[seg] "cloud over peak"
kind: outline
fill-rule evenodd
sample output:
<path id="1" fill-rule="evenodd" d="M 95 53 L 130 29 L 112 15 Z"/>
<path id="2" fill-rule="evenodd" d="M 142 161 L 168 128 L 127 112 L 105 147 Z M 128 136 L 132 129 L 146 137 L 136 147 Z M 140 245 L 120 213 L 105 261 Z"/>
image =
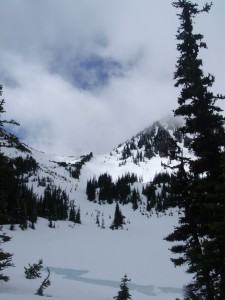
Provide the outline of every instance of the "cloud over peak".
<path id="1" fill-rule="evenodd" d="M 90 151 L 101 152 L 108 151 L 117 144 L 169 112 L 175 107 L 177 91 L 173 88 L 173 73 L 177 55 L 175 36 L 178 23 L 176 13 L 169 1 L 160 0 L 153 3 L 148 0 L 139 1 L 71 0 L 15 0 L 1 2 L 0 7 L 2 14 L 0 21 L 1 34 L 0 63 L 0 81 L 4 84 L 4 88 L 8 114 L 20 122 L 24 140 L 35 147 L 48 151 L 66 154 L 78 154 Z M 203 54 L 207 70 L 215 74 L 217 80 L 216 87 L 221 92 L 225 91 L 222 84 L 223 76 L 222 56 L 225 49 L 224 41 L 217 45 L 216 33 L 224 21 L 221 11 L 225 5 L 217 1 L 210 15 L 200 20 L 197 28 L 207 32 L 206 41 L 213 50 Z M 209 29 L 205 26 L 209 21 L 211 25 Z M 216 62 L 221 57 L 220 63 Z"/>

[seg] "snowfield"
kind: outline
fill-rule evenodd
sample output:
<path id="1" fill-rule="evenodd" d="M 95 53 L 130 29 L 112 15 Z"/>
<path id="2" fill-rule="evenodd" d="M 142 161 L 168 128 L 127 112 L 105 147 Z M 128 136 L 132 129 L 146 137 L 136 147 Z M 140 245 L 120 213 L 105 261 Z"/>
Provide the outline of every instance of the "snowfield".
<path id="1" fill-rule="evenodd" d="M 90 299 L 97 300 L 113 299 L 119 288 L 120 280 L 125 273 L 131 278 L 130 290 L 133 300 L 145 300 L 149 299 L 160 300 L 173 300 L 181 295 L 183 286 L 191 279 L 182 268 L 175 268 L 169 259 L 171 254 L 168 249 L 171 245 L 163 239 L 171 230 L 176 223 L 177 216 L 163 216 L 159 217 L 155 215 L 150 218 L 144 217 L 138 212 L 133 212 L 131 208 L 126 208 L 127 219 L 132 219 L 131 224 L 125 225 L 125 230 L 114 231 L 107 228 L 103 229 L 93 225 L 95 216 L 83 215 L 84 224 L 75 226 L 70 222 L 64 221 L 56 222 L 56 229 L 51 229 L 47 226 L 48 222 L 44 219 L 39 219 L 36 230 L 29 229 L 25 231 L 17 230 L 11 231 L 5 226 L 5 232 L 12 236 L 12 240 L 4 245 L 4 249 L 14 254 L 13 259 L 15 267 L 8 269 L 6 273 L 10 276 L 10 281 L 6 283 L 0 283 L 1 300 L 31 300 L 40 298 L 34 294 L 40 283 L 40 279 L 30 280 L 24 278 L 24 266 L 38 261 L 42 257 L 45 266 L 50 267 L 52 284 L 46 291 L 46 297 L 50 295 L 52 299 L 64 300 L 73 299 L 86 300 Z M 105 216 L 112 213 L 113 207 L 106 206 Z"/>

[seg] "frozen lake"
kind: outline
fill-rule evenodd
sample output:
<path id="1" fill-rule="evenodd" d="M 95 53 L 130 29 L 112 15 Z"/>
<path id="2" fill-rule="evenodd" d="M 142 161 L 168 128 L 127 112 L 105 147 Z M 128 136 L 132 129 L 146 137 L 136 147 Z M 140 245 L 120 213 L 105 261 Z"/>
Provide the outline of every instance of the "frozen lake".
<path id="1" fill-rule="evenodd" d="M 35 293 L 45 275 L 40 280 L 27 280 L 24 275 L 24 267 L 42 258 L 45 266 L 49 266 L 51 270 L 51 286 L 46 290 L 46 294 L 55 300 L 66 300 L 71 299 L 86 300 L 90 299 L 90 294 L 92 300 L 112 300 L 118 293 L 121 278 L 126 274 L 132 280 L 129 284 L 130 291 L 133 300 L 173 300 L 181 297 L 183 286 L 190 281 L 190 276 L 186 274 L 184 268 L 175 268 L 170 260 L 171 254 L 168 249 L 171 245 L 163 239 L 176 223 L 176 219 L 168 216 L 145 218 L 137 212 L 135 213 L 127 207 L 126 212 L 127 216 L 132 222 L 127 230 L 113 231 L 107 228 L 103 230 L 93 225 L 92 220 L 87 217 L 84 224 L 72 228 L 70 222 L 57 222 L 56 229 L 49 229 L 47 220 L 40 219 L 35 230 L 22 231 L 18 229 L 12 232 L 7 229 L 8 234 L 12 236 L 12 240 L 4 245 L 5 249 L 10 253 L 14 253 L 13 260 L 15 267 L 7 270 L 10 280 L 0 292 L 0 300 L 39 300 Z M 113 207 L 104 207 L 104 215 L 112 214 Z"/>
<path id="2" fill-rule="evenodd" d="M 85 270 L 78 270 L 74 269 L 62 268 L 49 267 L 52 272 L 58 275 L 62 276 L 66 279 L 73 280 L 89 284 L 111 287 L 115 288 L 119 288 L 120 282 L 111 280 L 101 279 L 97 279 L 89 278 L 85 275 L 88 275 L 89 271 Z M 148 296 L 156 296 L 162 294 L 176 294 L 181 295 L 182 293 L 182 289 L 171 287 L 165 287 L 150 285 L 141 285 L 130 282 L 128 285 L 130 290 L 135 290 L 140 293 L 144 294 Z"/>

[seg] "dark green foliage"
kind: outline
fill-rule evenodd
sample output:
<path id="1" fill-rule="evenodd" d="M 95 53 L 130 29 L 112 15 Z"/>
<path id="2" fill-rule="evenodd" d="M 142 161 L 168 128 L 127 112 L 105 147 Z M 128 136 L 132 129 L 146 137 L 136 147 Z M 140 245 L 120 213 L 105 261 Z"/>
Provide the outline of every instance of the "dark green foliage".
<path id="1" fill-rule="evenodd" d="M 29 227 L 35 230 L 35 224 L 37 220 L 37 216 L 45 217 L 49 219 L 49 226 L 54 227 L 53 221 L 58 220 L 66 220 L 68 217 L 68 197 L 65 192 L 58 188 L 54 188 L 50 186 L 51 183 L 49 178 L 38 178 L 38 184 L 42 186 L 47 186 L 44 193 L 44 196 L 39 199 L 27 185 L 30 176 L 37 172 L 38 166 L 37 162 L 29 155 L 25 157 L 17 157 L 13 159 L 9 159 L 0 153 L 0 224 L 11 224 L 11 228 L 14 228 L 14 224 L 18 224 L 23 231 Z M 0 103 L 0 137 L 4 138 L 0 147 L 19 147 L 19 141 L 11 135 L 7 134 L 3 126 L 6 123 L 14 124 L 16 122 L 2 120 L 2 114 L 4 111 L 4 102 L 3 99 Z M 82 165 L 92 158 L 92 152 L 90 154 L 81 158 Z M 23 151 L 29 152 L 27 148 L 21 144 L 20 150 Z M 0 95 L 2 90 L 0 86 Z"/>
<path id="2" fill-rule="evenodd" d="M 96 198 L 96 194 L 97 182 L 95 178 L 93 179 L 88 181 L 87 184 L 86 191 L 87 197 L 89 201 L 95 201 Z"/>
<path id="3" fill-rule="evenodd" d="M 13 215 L 13 209 L 14 211 L 16 201 L 14 200 L 16 194 L 17 196 L 18 187 L 18 183 L 16 179 L 14 174 L 14 170 L 10 164 L 8 159 L 5 157 L 0 153 L 0 220 L 1 224 L 4 224 L 11 223 L 10 217 Z"/>
<path id="4" fill-rule="evenodd" d="M 33 227 L 36 222 L 37 218 L 37 208 L 36 210 L 37 202 L 37 198 L 31 190 L 30 190 L 18 179 L 16 171 L 11 160 L 7 158 L 0 154 L 0 221 L 1 224 L 20 224 L 22 229 L 27 229 L 27 222 L 30 221 Z"/>
<path id="5" fill-rule="evenodd" d="M 51 282 L 49 278 L 50 278 L 50 270 L 51 269 L 47 268 L 47 275 L 46 277 L 42 282 L 40 286 L 36 292 L 36 295 L 43 296 L 44 296 L 44 290 L 50 286 L 51 284 Z"/>
<path id="6" fill-rule="evenodd" d="M 37 170 L 38 169 L 38 165 L 35 159 L 31 156 L 27 155 L 27 156 L 25 159 L 21 157 L 17 157 L 11 160 L 12 163 L 15 169 L 16 176 L 18 177 L 22 177 L 26 174 L 30 175 L 34 174 Z"/>
<path id="7" fill-rule="evenodd" d="M 142 194 L 146 196 L 147 200 L 147 211 L 151 211 L 153 208 L 158 212 L 164 212 L 168 209 L 172 207 L 175 207 L 177 204 L 171 196 L 172 191 L 171 190 L 171 183 L 172 177 L 167 173 L 160 173 L 155 175 L 152 181 L 143 188 Z"/>
<path id="8" fill-rule="evenodd" d="M 5 282 L 9 280 L 9 277 L 3 274 L 2 271 L 9 267 L 13 266 L 12 261 L 12 254 L 5 252 L 0 248 L 0 280 L 5 281 Z M 10 240 L 11 238 L 3 234 L 1 234 L 0 237 L 0 245 L 5 242 L 11 241 Z"/>
<path id="9" fill-rule="evenodd" d="M 146 196 L 147 200 L 147 211 L 149 211 L 156 206 L 156 188 L 154 184 L 151 183 L 147 185 L 143 188 L 142 193 L 142 194 Z"/>
<path id="10" fill-rule="evenodd" d="M 131 198 L 132 206 L 133 210 L 136 210 L 138 208 L 138 204 L 140 201 L 140 195 L 138 191 L 139 190 L 134 189 L 131 194 Z"/>
<path id="11" fill-rule="evenodd" d="M 114 198 L 119 200 L 119 202 L 123 204 L 127 204 L 130 201 L 129 196 L 131 192 L 131 184 L 132 184 L 137 181 L 138 181 L 137 176 L 134 174 L 132 174 L 128 173 L 118 178 L 115 184 L 114 193 L 115 191 Z"/>
<path id="12" fill-rule="evenodd" d="M 177 87 L 181 87 L 181 92 L 178 101 L 179 106 L 175 111 L 175 115 L 183 117 L 186 122 L 180 131 L 185 137 L 188 146 L 197 159 L 191 159 L 183 157 L 182 153 L 177 153 L 176 158 L 179 162 L 171 179 L 171 195 L 177 203 L 182 212 L 179 222 L 179 226 L 167 237 L 168 241 L 179 243 L 171 248 L 172 252 L 180 256 L 171 260 L 177 265 L 188 264 L 188 272 L 194 274 L 193 280 L 186 290 L 186 299 L 221 300 L 225 299 L 225 184 L 224 151 L 225 142 L 224 121 L 220 108 L 215 105 L 216 101 L 225 97 L 219 95 L 215 95 L 210 91 L 215 78 L 210 74 L 205 76 L 202 69 L 202 61 L 199 57 L 200 48 L 206 48 L 202 35 L 193 33 L 193 19 L 200 13 L 209 11 L 212 4 L 206 4 L 201 10 L 197 4 L 187 0 L 173 1 L 173 6 L 179 9 L 180 25 L 177 36 L 178 43 L 177 48 L 180 53 L 176 67 L 175 78 Z"/>
<path id="13" fill-rule="evenodd" d="M 76 212 L 75 209 L 74 201 L 71 201 L 70 204 L 69 220 L 70 221 L 75 223 Z"/>
<path id="14" fill-rule="evenodd" d="M 107 203 L 111 204 L 113 203 L 114 191 L 114 185 L 112 181 L 112 177 L 109 175 L 105 173 L 105 174 L 100 175 L 98 179 L 97 186 L 99 189 L 99 202 L 106 200 L 107 200 Z"/>
<path id="15" fill-rule="evenodd" d="M 19 224 L 22 229 L 27 229 L 27 222 L 30 221 L 33 228 L 37 218 L 36 204 L 37 200 L 36 196 L 33 194 L 32 190 L 30 190 L 24 185 L 25 181 L 23 172 L 27 172 L 36 170 L 37 164 L 34 159 L 28 156 L 26 159 L 21 158 L 11 159 L 7 158 L 0 152 L 0 224 Z M 4 124 L 18 124 L 14 121 L 8 121 L 2 119 L 2 113 L 4 113 L 4 100 L 0 100 L 0 136 L 8 141 L 7 147 L 11 147 L 14 146 L 22 151 L 26 151 L 26 149 L 23 145 L 19 143 L 18 139 L 12 135 L 6 133 L 4 127 L 3 129 Z M 2 88 L 0 85 L 0 95 L 2 92 Z M 0 144 L 0 147 L 6 145 Z"/>
<path id="16" fill-rule="evenodd" d="M 203 298 L 197 294 L 196 293 L 194 286 L 193 287 L 190 283 L 190 285 L 186 286 L 184 290 L 184 300 L 199 300 L 200 298 L 200 300 Z"/>
<path id="17" fill-rule="evenodd" d="M 116 229 L 123 228 L 124 223 L 125 224 L 124 220 L 125 218 L 122 213 L 119 207 L 119 205 L 117 202 L 116 206 L 114 216 L 113 222 L 111 226 L 110 225 L 110 229 Z"/>
<path id="18" fill-rule="evenodd" d="M 168 173 L 164 172 L 165 173 L 157 173 L 154 177 L 152 182 L 154 185 L 169 184 L 171 179 L 171 177 Z"/>
<path id="19" fill-rule="evenodd" d="M 112 177 L 106 173 L 99 176 L 97 180 L 94 178 L 88 181 L 87 184 L 86 191 L 88 200 L 93 201 L 97 201 L 101 204 L 106 202 L 110 204 L 117 202 L 124 205 L 125 204 L 131 203 L 134 210 L 136 210 L 142 202 L 138 189 L 132 188 L 132 185 L 138 181 L 136 174 L 128 173 L 120 177 L 114 182 L 112 181 Z M 156 174 L 152 181 L 143 188 L 142 194 L 146 196 L 147 200 L 147 205 L 146 209 L 149 211 L 154 208 L 159 212 L 163 212 L 169 208 L 177 206 L 177 201 L 174 201 L 174 197 L 170 197 L 171 189 L 171 176 L 167 173 L 160 173 Z M 97 195 L 99 196 L 97 199 Z"/>
<path id="20" fill-rule="evenodd" d="M 28 279 L 32 279 L 41 278 L 41 272 L 43 269 L 43 262 L 41 259 L 37 262 L 39 263 L 35 263 L 31 265 L 30 263 L 28 266 L 29 267 L 24 267 L 25 278 L 26 277 Z"/>
<path id="21" fill-rule="evenodd" d="M 132 299 L 130 294 L 129 292 L 128 283 L 130 280 L 129 278 L 128 280 L 126 273 L 125 276 L 121 279 L 120 290 L 118 293 L 118 295 L 114 297 L 113 298 L 117 300 L 125 300 Z"/>
<path id="22" fill-rule="evenodd" d="M 38 215 L 45 218 L 48 218 L 50 222 L 58 220 L 66 220 L 68 217 L 69 199 L 67 194 L 59 188 L 51 187 L 48 185 L 45 190 L 43 198 L 40 199 L 38 203 Z"/>
<path id="23" fill-rule="evenodd" d="M 75 208 L 74 201 L 71 201 L 70 206 L 69 222 L 70 221 L 71 221 L 77 224 L 81 224 L 81 220 L 80 209 L 79 207 L 77 211 Z"/>
<path id="24" fill-rule="evenodd" d="M 153 142 L 154 152 L 158 154 L 159 154 L 160 157 L 166 157 L 168 156 L 170 152 L 174 152 L 176 149 L 176 143 L 171 136 L 167 130 L 166 130 L 161 126 L 159 126 L 158 129 L 157 133 L 154 138 L 154 144 Z"/>
<path id="25" fill-rule="evenodd" d="M 130 145 L 128 144 L 126 144 L 123 149 L 122 152 L 122 158 L 121 156 L 122 160 L 125 160 L 131 156 L 131 154 Z"/>
<path id="26" fill-rule="evenodd" d="M 37 195 L 34 195 L 33 191 L 28 189 L 26 185 L 22 184 L 20 186 L 19 196 L 17 200 L 17 210 L 15 216 L 15 222 L 19 224 L 20 224 L 21 229 L 27 229 L 28 225 L 28 221 L 30 223 L 30 227 L 33 229 L 35 228 L 34 225 L 37 221 L 37 204 L 38 200 L 36 196 Z"/>
<path id="27" fill-rule="evenodd" d="M 76 213 L 75 216 L 75 223 L 77 224 L 81 224 L 81 219 L 80 212 L 80 208 L 79 208 Z"/>
<path id="28" fill-rule="evenodd" d="M 106 173 L 101 175 L 100 175 L 98 179 L 93 178 L 87 182 L 86 192 L 88 200 L 93 201 L 98 200 L 100 204 L 101 203 L 107 202 L 108 204 L 112 204 L 113 202 L 118 201 L 123 204 L 125 204 L 129 202 L 132 202 L 129 196 L 130 196 L 131 192 L 131 185 L 138 181 L 137 175 L 136 175 L 132 173 L 128 173 L 118 178 L 116 182 L 113 182 L 112 177 Z M 96 200 L 97 191 L 99 196 Z"/>

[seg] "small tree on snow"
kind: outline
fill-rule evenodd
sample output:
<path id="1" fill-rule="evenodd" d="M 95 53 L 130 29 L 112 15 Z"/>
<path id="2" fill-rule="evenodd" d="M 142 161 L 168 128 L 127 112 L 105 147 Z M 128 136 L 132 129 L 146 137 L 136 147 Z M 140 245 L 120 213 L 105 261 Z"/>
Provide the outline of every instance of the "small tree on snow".
<path id="1" fill-rule="evenodd" d="M 96 223 L 98 227 L 100 226 L 99 215 L 99 211 L 96 216 Z"/>
<path id="2" fill-rule="evenodd" d="M 121 291 L 119 291 L 117 296 L 113 297 L 116 300 L 125 300 L 132 299 L 130 293 L 129 294 L 129 289 L 127 283 L 132 280 L 127 278 L 127 277 L 126 273 L 122 279 L 121 278 L 120 290 Z"/>
<path id="3" fill-rule="evenodd" d="M 46 277 L 42 282 L 40 286 L 36 292 L 36 295 L 43 296 L 44 296 L 44 290 L 51 285 L 51 282 L 49 278 L 50 278 L 50 270 L 48 267 L 47 270 L 48 273 Z"/>
<path id="4" fill-rule="evenodd" d="M 28 279 L 32 279 L 41 278 L 41 272 L 43 268 L 43 262 L 41 259 L 37 262 L 39 263 L 35 263 L 32 265 L 29 264 L 27 268 L 25 267 L 24 266 L 25 272 L 24 270 L 25 274 L 25 277 Z"/>
<path id="5" fill-rule="evenodd" d="M 112 225 L 110 227 L 111 229 L 115 229 L 122 228 L 124 223 L 124 219 L 125 217 L 123 216 L 118 204 L 117 202 L 114 215 L 114 219 Z"/>

